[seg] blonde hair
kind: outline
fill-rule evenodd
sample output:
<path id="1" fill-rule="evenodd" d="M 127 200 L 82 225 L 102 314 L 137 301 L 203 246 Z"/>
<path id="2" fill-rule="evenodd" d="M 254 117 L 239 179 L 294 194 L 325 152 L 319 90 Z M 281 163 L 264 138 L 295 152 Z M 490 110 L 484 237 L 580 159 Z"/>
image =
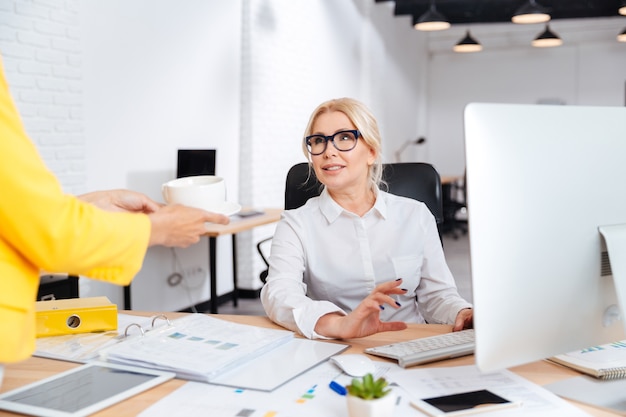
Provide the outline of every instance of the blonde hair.
<path id="1" fill-rule="evenodd" d="M 320 115 L 325 113 L 340 112 L 346 115 L 351 122 L 360 133 L 359 141 L 360 139 L 368 146 L 374 150 L 376 157 L 375 161 L 369 168 L 368 176 L 370 188 L 374 191 L 382 182 L 382 151 L 381 138 L 377 121 L 371 112 L 363 103 L 351 98 L 339 98 L 327 101 L 321 104 L 313 111 L 305 130 L 304 137 L 310 136 L 314 125 L 317 119 Z M 311 156 L 307 149 L 304 139 L 302 142 L 302 149 L 309 163 L 309 169 L 312 170 Z"/>

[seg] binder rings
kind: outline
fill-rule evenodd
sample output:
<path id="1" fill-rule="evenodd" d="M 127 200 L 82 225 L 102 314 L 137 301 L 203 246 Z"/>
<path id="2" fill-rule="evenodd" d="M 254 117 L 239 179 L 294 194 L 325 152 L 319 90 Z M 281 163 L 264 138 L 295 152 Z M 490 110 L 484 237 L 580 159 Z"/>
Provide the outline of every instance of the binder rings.
<path id="1" fill-rule="evenodd" d="M 36 336 L 40 337 L 83 333 L 104 331 L 117 329 L 117 306 L 111 303 L 107 297 L 89 297 L 83 298 L 53 300 L 36 302 Z"/>

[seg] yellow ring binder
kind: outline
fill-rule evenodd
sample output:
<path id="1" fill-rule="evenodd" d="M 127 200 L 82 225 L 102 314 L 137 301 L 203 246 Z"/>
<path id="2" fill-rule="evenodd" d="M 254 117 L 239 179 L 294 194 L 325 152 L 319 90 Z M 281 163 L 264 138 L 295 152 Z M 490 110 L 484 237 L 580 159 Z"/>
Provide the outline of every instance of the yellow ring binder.
<path id="1" fill-rule="evenodd" d="M 90 297 L 70 299 L 62 299 L 36 302 L 36 333 L 37 337 L 62 335 L 117 330 L 117 306 L 111 303 L 107 297 L 101 297 Z"/>

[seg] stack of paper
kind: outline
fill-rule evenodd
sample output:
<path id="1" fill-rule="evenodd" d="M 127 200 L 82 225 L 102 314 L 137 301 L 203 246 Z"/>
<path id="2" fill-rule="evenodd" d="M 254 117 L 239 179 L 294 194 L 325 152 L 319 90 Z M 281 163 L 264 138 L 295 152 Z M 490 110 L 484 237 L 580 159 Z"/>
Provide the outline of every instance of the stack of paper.
<path id="1" fill-rule="evenodd" d="M 227 371 L 251 360 L 276 347 L 293 339 L 293 332 L 233 323 L 202 314 L 193 314 L 172 321 L 172 325 L 160 327 L 137 336 L 130 337 L 126 340 L 100 352 L 102 360 L 117 363 L 175 372 L 179 378 L 208 382 Z"/>

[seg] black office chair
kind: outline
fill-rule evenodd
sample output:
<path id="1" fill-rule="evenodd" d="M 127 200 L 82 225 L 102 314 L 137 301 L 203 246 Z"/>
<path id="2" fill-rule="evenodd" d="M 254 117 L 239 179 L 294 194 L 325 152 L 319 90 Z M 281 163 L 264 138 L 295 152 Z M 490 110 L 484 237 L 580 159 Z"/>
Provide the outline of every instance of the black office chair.
<path id="1" fill-rule="evenodd" d="M 425 163 L 416 163 L 392 163 L 383 165 L 383 179 L 387 184 L 390 193 L 424 202 L 433 214 L 437 223 L 440 237 L 441 237 L 441 226 L 444 220 L 442 201 L 442 189 L 439 175 L 432 165 Z M 290 168 L 287 174 L 285 192 L 285 209 L 295 209 L 305 204 L 308 199 L 317 196 L 321 193 L 322 188 L 315 175 L 314 171 L 309 169 L 309 163 L 299 163 Z M 272 238 L 267 238 L 257 244 L 257 250 L 265 263 L 269 267 L 268 259 L 263 252 L 262 246 Z M 260 275 L 260 279 L 264 284 L 267 277 L 268 272 L 266 268 Z"/>

